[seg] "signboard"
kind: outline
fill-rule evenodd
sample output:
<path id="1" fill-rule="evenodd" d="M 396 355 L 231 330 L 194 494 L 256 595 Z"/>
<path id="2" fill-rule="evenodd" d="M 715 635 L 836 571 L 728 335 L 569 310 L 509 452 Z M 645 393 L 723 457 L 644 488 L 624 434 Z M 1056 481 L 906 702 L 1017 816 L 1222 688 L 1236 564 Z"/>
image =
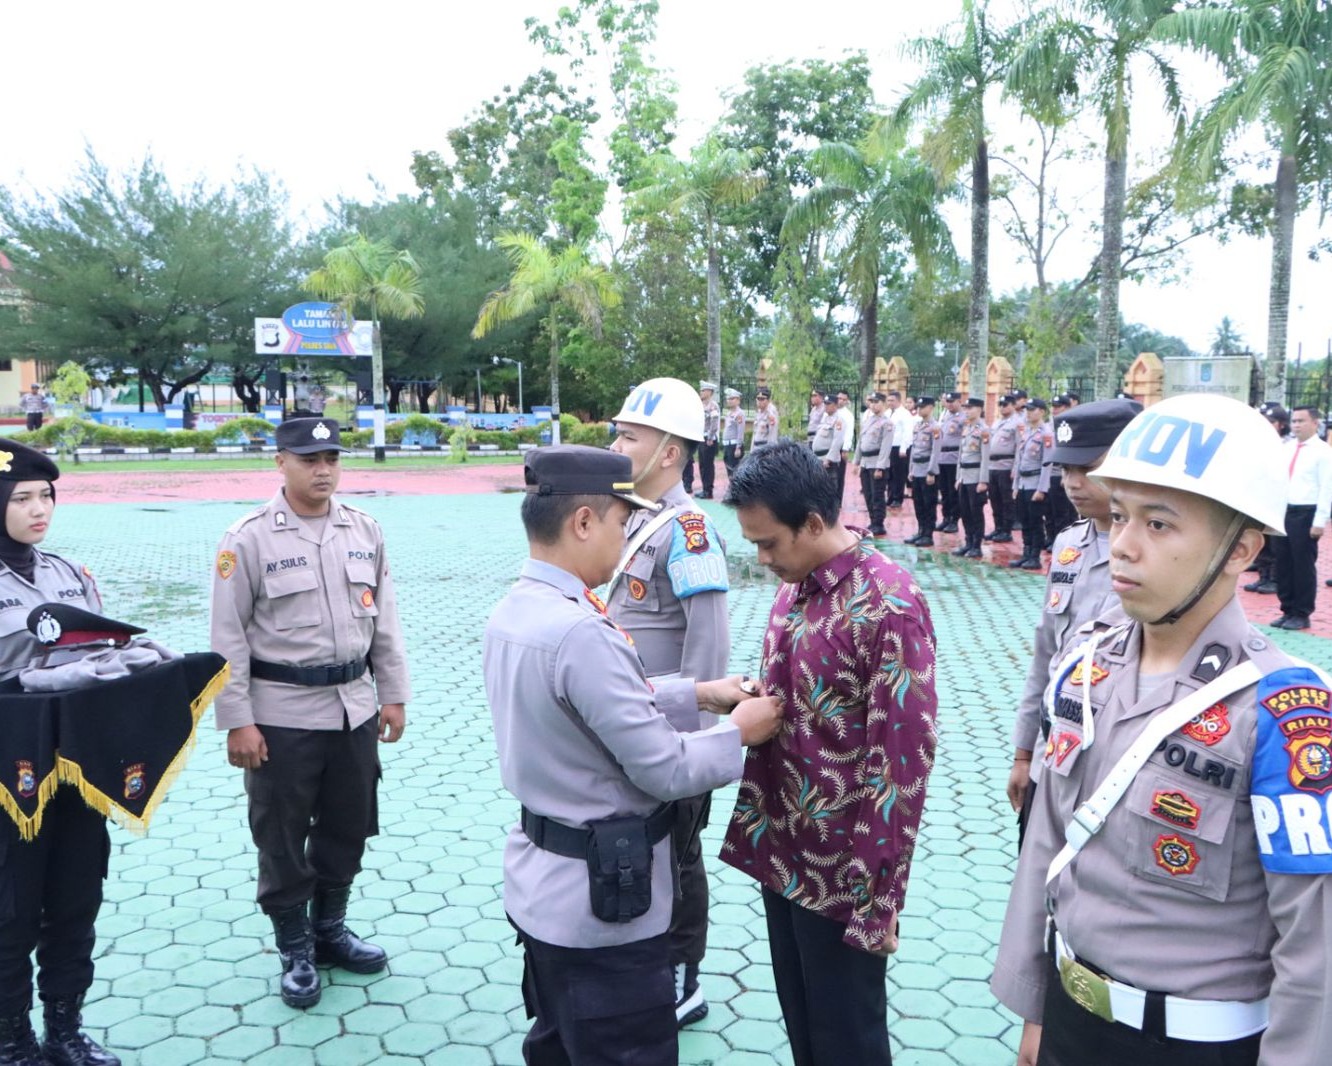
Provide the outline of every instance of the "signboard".
<path id="1" fill-rule="evenodd" d="M 1248 404 L 1250 396 L 1253 361 L 1250 355 L 1215 357 L 1169 357 L 1164 359 L 1164 396 L 1169 396 L 1187 393 L 1214 393 L 1227 396 Z"/>
<path id="2" fill-rule="evenodd" d="M 348 316 L 334 303 L 306 302 L 287 308 L 281 318 L 256 318 L 255 323 L 255 354 L 274 356 L 292 355 L 302 357 L 337 356 L 372 356 L 372 323 L 357 321 Z"/>

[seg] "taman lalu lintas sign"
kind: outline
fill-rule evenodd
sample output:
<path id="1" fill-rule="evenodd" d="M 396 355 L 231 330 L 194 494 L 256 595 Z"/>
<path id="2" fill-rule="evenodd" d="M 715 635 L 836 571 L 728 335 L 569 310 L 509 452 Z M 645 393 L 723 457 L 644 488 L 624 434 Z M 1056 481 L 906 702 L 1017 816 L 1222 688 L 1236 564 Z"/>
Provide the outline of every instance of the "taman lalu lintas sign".
<path id="1" fill-rule="evenodd" d="M 261 355 L 292 355 L 304 357 L 331 356 L 372 356 L 372 323 L 357 321 L 335 304 L 319 302 L 304 302 L 285 309 L 281 318 L 255 318 L 255 353 Z"/>

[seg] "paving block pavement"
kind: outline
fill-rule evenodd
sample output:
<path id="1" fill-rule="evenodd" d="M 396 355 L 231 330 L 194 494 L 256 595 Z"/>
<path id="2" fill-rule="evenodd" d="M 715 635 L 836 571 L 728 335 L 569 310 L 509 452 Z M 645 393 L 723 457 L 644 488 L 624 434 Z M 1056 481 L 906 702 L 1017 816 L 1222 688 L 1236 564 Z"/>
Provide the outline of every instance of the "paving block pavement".
<path id="1" fill-rule="evenodd" d="M 305 1013 L 286 1008 L 275 995 L 278 962 L 267 921 L 254 905 L 255 866 L 240 775 L 226 764 L 221 737 L 206 717 L 192 761 L 143 838 L 113 828 L 115 846 L 98 933 L 96 977 L 84 1014 L 91 1032 L 135 1065 L 240 1062 L 278 1066 L 423 1063 L 432 1066 L 520 1063 L 525 1020 L 519 990 L 521 962 L 502 908 L 500 854 L 516 805 L 500 786 L 480 670 L 482 627 L 525 556 L 516 495 L 349 497 L 383 522 L 408 640 L 415 693 L 403 742 L 384 748 L 380 824 L 352 899 L 351 925 L 389 950 L 389 972 L 365 977 L 327 970 L 323 1001 Z M 892 545 L 888 551 L 912 570 L 925 590 L 938 633 L 940 745 L 902 924 L 902 947 L 888 967 L 890 1028 L 895 1061 L 904 1066 L 984 1066 L 1011 1061 L 1021 1026 L 989 996 L 987 983 L 1014 863 L 1015 829 L 1004 794 L 1013 706 L 1025 671 L 1042 590 L 1040 576 L 960 563 L 945 555 Z M 153 637 L 185 651 L 207 648 L 208 591 L 216 542 L 244 505 L 165 501 L 141 504 L 67 504 L 58 510 L 49 547 L 91 566 L 111 615 L 146 625 Z M 712 925 L 702 984 L 712 1008 L 707 1018 L 681 1035 L 681 1062 L 688 1066 L 790 1063 L 775 996 L 757 887 L 736 871 L 714 860 Z M 732 564 L 733 670 L 753 673 L 775 584 L 756 563 L 729 510 L 708 504 L 727 540 Z M 1304 633 L 1274 633 L 1272 637 L 1302 657 L 1332 667 L 1332 644 Z M 734 795 L 734 787 L 719 793 L 705 853 L 716 855 Z"/>

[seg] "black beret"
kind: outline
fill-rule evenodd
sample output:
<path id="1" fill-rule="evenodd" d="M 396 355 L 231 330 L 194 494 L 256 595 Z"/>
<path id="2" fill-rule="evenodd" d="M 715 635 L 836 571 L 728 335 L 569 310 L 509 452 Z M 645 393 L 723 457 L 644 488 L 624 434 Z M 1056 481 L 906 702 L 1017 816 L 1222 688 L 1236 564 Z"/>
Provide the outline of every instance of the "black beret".
<path id="1" fill-rule="evenodd" d="M 525 492 L 541 495 L 614 495 L 636 507 L 656 510 L 658 505 L 638 495 L 635 490 L 631 460 L 627 456 L 604 449 L 578 445 L 558 445 L 529 450 L 524 460 Z"/>
<path id="2" fill-rule="evenodd" d="M 347 451 L 340 443 L 339 425 L 333 420 L 315 417 L 287 419 L 276 428 L 275 439 L 278 450 L 300 455 L 311 454 L 328 451 Z"/>
<path id="3" fill-rule="evenodd" d="M 1137 401 L 1117 399 L 1093 402 L 1073 407 L 1055 416 L 1055 446 L 1050 458 L 1053 463 L 1072 466 L 1088 466 L 1106 453 L 1118 435 L 1143 408 Z"/>
<path id="4" fill-rule="evenodd" d="M 34 481 L 38 480 L 55 481 L 59 476 L 59 470 L 56 464 L 44 453 L 13 440 L 3 439 L 0 443 L 0 480 L 15 481 Z"/>

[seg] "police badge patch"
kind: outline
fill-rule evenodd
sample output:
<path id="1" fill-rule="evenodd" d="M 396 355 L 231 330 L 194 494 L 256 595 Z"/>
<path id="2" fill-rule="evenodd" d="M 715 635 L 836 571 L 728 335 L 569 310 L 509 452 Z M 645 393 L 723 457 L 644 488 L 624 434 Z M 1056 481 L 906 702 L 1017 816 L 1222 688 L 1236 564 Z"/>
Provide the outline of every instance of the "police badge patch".
<path id="1" fill-rule="evenodd" d="M 1197 830 L 1202 811 L 1199 804 L 1180 790 L 1159 790 L 1154 793 L 1149 814 L 1161 820 L 1191 830 Z"/>
<path id="2" fill-rule="evenodd" d="M 1093 662 L 1090 675 L 1090 683 L 1093 687 L 1098 684 L 1108 676 L 1109 671 Z M 1084 682 L 1084 670 L 1083 663 L 1079 662 L 1068 679 L 1068 683 L 1073 686 L 1081 686 Z"/>
<path id="3" fill-rule="evenodd" d="M 20 797 L 29 798 L 36 794 L 37 786 L 33 764 L 29 761 L 20 760 L 16 761 L 17 781 L 16 791 Z"/>
<path id="4" fill-rule="evenodd" d="M 145 767 L 143 763 L 135 763 L 126 768 L 124 772 L 124 796 L 126 800 L 134 800 L 141 796 L 146 788 Z"/>
<path id="5" fill-rule="evenodd" d="M 1078 560 L 1081 556 L 1082 552 L 1074 547 L 1069 546 L 1062 549 L 1056 558 L 1056 562 L 1060 565 L 1067 566 Z"/>
<path id="6" fill-rule="evenodd" d="M 1287 739 L 1284 746 L 1290 757 L 1288 779 L 1297 789 L 1322 794 L 1332 790 L 1332 719 L 1322 715 L 1301 715 L 1280 723 L 1280 729 Z"/>
<path id="7" fill-rule="evenodd" d="M 1223 703 L 1217 703 L 1196 716 L 1180 730 L 1184 736 L 1210 747 L 1221 741 L 1231 731 L 1227 706 Z"/>
<path id="8" fill-rule="evenodd" d="M 1199 856 L 1195 846 L 1192 842 L 1173 834 L 1159 836 L 1153 847 L 1156 864 L 1172 876 L 1192 875 L 1199 862 Z"/>
<path id="9" fill-rule="evenodd" d="M 374 606 L 374 596 L 372 591 L 368 588 L 363 591 L 360 600 L 362 607 L 369 608 Z"/>
<path id="10" fill-rule="evenodd" d="M 641 579 L 634 577 L 629 577 L 627 584 L 630 597 L 636 601 L 640 601 L 644 600 L 647 594 L 647 586 Z"/>
<path id="11" fill-rule="evenodd" d="M 230 578 L 235 571 L 237 562 L 235 553 L 229 550 L 224 550 L 219 552 L 216 561 L 216 569 L 218 574 L 221 579 L 226 580 Z"/>

